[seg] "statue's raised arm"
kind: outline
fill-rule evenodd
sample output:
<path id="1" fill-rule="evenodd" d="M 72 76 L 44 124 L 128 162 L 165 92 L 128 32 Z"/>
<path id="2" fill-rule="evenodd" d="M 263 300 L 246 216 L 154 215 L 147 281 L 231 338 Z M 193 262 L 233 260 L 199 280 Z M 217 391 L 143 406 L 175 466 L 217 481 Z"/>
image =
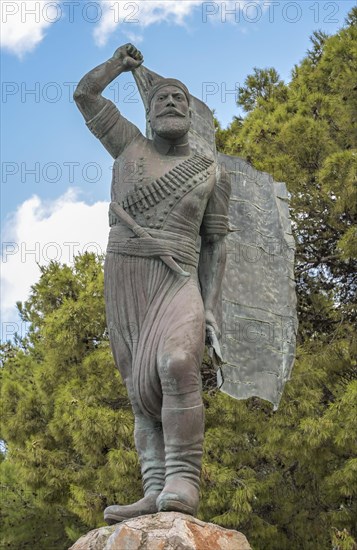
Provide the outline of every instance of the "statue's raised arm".
<path id="1" fill-rule="evenodd" d="M 74 100 L 86 121 L 87 125 L 92 132 L 102 143 L 111 155 L 115 159 L 140 131 L 137 127 L 122 116 L 114 103 L 102 96 L 104 89 L 116 78 L 121 74 L 137 68 L 143 63 L 143 57 L 140 51 L 131 44 L 126 44 L 118 48 L 110 59 L 88 72 L 80 81 L 74 93 Z"/>

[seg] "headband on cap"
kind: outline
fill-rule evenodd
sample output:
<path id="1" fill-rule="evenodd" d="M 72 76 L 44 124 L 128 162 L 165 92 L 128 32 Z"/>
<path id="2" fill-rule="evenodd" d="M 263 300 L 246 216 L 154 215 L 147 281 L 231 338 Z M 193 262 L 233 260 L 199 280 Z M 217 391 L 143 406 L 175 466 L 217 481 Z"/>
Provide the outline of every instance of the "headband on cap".
<path id="1" fill-rule="evenodd" d="M 188 103 L 190 103 L 190 94 L 186 86 L 180 81 L 176 79 L 170 78 L 166 78 L 161 80 L 160 81 L 160 82 L 156 84 L 151 88 L 150 89 L 148 93 L 148 106 L 150 109 L 151 102 L 154 96 L 159 89 L 163 87 L 170 86 L 174 86 L 180 89 L 185 95 L 187 99 Z"/>

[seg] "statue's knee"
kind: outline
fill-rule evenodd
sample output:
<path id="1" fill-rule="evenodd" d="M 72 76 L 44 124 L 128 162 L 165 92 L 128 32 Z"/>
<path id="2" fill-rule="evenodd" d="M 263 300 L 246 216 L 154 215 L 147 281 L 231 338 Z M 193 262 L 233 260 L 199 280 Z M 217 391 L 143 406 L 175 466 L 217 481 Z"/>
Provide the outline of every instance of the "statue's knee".
<path id="1" fill-rule="evenodd" d="M 161 381 L 176 381 L 178 382 L 185 379 L 189 370 L 192 365 L 192 359 L 188 353 L 184 352 L 177 352 L 170 354 L 165 354 L 159 361 L 158 368 L 159 374 Z"/>

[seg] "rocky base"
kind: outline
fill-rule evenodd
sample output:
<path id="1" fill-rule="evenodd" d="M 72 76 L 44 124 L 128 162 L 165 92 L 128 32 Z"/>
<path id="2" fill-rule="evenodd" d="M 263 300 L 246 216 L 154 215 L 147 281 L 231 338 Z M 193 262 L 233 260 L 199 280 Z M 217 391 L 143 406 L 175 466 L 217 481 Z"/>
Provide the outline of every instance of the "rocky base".
<path id="1" fill-rule="evenodd" d="M 236 531 L 225 529 L 217 525 L 206 523 L 187 515 L 174 512 L 164 512 L 132 519 L 116 525 L 101 528 L 91 531 L 79 539 L 69 550 L 252 550 L 244 535 Z"/>

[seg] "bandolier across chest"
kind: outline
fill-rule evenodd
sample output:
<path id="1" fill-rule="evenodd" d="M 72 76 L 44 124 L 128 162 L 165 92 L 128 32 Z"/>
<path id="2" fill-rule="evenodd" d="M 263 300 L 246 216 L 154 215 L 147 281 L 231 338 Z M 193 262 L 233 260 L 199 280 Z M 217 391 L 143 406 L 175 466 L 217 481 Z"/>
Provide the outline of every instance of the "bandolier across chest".
<path id="1" fill-rule="evenodd" d="M 147 212 L 151 209 L 159 206 L 164 208 L 164 213 L 166 213 L 188 192 L 194 187 L 206 180 L 211 173 L 211 170 L 214 160 L 197 153 L 181 163 L 150 183 L 145 185 L 135 183 L 132 190 L 125 197 L 121 204 L 124 210 L 134 217 Z M 117 221 L 116 217 L 110 213 L 110 225 L 116 225 Z"/>

